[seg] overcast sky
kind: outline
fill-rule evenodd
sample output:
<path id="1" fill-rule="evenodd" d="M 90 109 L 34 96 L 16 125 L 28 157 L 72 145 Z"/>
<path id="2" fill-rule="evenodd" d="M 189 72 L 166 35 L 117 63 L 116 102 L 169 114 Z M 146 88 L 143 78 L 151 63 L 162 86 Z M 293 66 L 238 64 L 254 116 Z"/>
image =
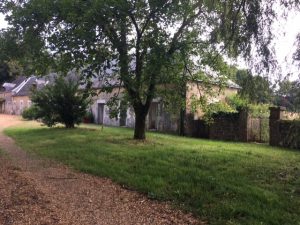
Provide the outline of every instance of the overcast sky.
<path id="1" fill-rule="evenodd" d="M 300 32 L 300 13 L 290 12 L 288 16 L 287 20 L 282 19 L 274 24 L 274 28 L 278 34 L 275 43 L 275 49 L 277 54 L 277 59 L 282 68 L 282 75 L 284 76 L 288 73 L 292 73 L 291 79 L 300 79 L 300 68 L 298 68 L 292 64 L 292 56 L 295 50 L 294 44 L 296 39 L 296 35 Z M 4 18 L 4 14 L 0 14 L 0 28 L 7 28 L 7 23 Z"/>

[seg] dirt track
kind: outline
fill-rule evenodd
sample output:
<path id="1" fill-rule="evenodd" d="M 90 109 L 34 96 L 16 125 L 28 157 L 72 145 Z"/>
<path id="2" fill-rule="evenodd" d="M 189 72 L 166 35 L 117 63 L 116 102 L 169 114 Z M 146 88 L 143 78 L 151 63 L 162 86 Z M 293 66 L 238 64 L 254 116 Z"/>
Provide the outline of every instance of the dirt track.
<path id="1" fill-rule="evenodd" d="M 6 153 L 0 157 L 0 225 L 29 225 L 68 224 L 72 225 L 129 224 L 200 224 L 200 222 L 190 215 L 174 209 L 167 204 L 151 200 L 135 192 L 124 189 L 123 188 L 107 179 L 100 178 L 76 172 L 64 166 L 57 163 L 45 161 L 33 156 L 26 154 L 23 150 L 16 146 L 13 140 L 5 136 L 2 132 L 4 128 L 21 123 L 20 119 L 17 117 L 0 114 L 0 148 Z"/>

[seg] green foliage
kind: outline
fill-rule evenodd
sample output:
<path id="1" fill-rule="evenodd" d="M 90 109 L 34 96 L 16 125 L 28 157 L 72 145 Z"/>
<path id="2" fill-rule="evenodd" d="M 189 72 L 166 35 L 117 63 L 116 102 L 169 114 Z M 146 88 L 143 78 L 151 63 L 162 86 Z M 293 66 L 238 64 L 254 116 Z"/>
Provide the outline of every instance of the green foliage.
<path id="1" fill-rule="evenodd" d="M 246 110 L 250 113 L 248 114 L 252 117 L 255 117 L 268 118 L 270 114 L 270 112 L 269 107 L 272 105 L 266 104 L 253 104 L 249 103 L 248 99 L 241 97 L 242 96 L 239 94 L 227 97 L 225 103 L 221 102 L 212 104 L 209 104 L 204 110 L 205 114 L 204 116 L 206 121 L 208 121 L 212 122 L 213 120 L 213 115 L 220 114 L 234 113 L 238 112 L 242 110 Z"/>
<path id="2" fill-rule="evenodd" d="M 249 103 L 248 99 L 246 99 L 242 97 L 238 94 L 236 95 L 230 96 L 226 98 L 226 101 L 234 110 L 239 111 L 243 109 L 247 109 L 247 108 L 249 104 Z"/>
<path id="3" fill-rule="evenodd" d="M 6 131 L 24 149 L 45 157 L 59 161 L 80 171 L 103 177 L 107 177 L 118 183 L 156 199 L 172 202 L 178 206 L 193 213 L 213 225 L 235 224 L 252 225 L 256 224 L 267 225 L 297 225 L 300 220 L 299 170 L 300 160 L 300 152 L 259 144 L 237 143 L 195 139 L 155 133 L 148 133 L 148 140 L 144 142 L 138 142 L 130 139 L 132 131 L 130 129 L 114 128 L 108 127 L 98 133 L 99 126 L 90 125 L 85 129 L 66 130 L 61 128 L 51 129 L 36 127 L 29 121 L 25 128 L 12 128 Z"/>
<path id="4" fill-rule="evenodd" d="M 203 118 L 206 123 L 213 123 L 213 117 L 221 113 L 229 114 L 238 112 L 235 109 L 225 102 L 216 102 L 218 103 L 214 103 L 210 104 L 203 110 L 204 114 Z"/>
<path id="5" fill-rule="evenodd" d="M 86 123 L 94 123 L 95 121 L 94 114 L 93 116 L 92 110 L 88 110 L 83 118 L 83 122 Z"/>
<path id="6" fill-rule="evenodd" d="M 293 55 L 293 58 L 300 68 L 300 32 L 297 36 L 296 41 L 296 49 Z"/>
<path id="7" fill-rule="evenodd" d="M 248 106 L 248 110 L 251 116 L 254 117 L 269 118 L 270 114 L 270 110 L 268 109 L 272 106 L 268 104 L 249 104 Z"/>
<path id="8" fill-rule="evenodd" d="M 278 123 L 280 124 L 279 127 L 281 136 L 280 145 L 286 147 L 292 148 L 300 150 L 300 120 L 282 120 Z"/>
<path id="9" fill-rule="evenodd" d="M 30 107 L 25 109 L 22 113 L 22 118 L 28 120 L 34 120 L 38 119 L 38 113 L 39 109 L 35 106 L 33 105 Z"/>
<path id="10" fill-rule="evenodd" d="M 31 33 L 33 29 L 28 29 L 28 32 L 20 40 L 20 31 L 11 28 L 6 30 L 0 30 L 0 64 L 8 64 L 10 69 L 10 74 L 13 74 L 12 64 L 17 64 L 20 69 L 22 69 L 17 72 L 24 74 L 45 74 L 49 68 L 49 64 L 54 60 L 49 57 L 49 52 L 46 48 L 41 41 L 40 37 L 35 32 Z"/>
<path id="11" fill-rule="evenodd" d="M 237 84 L 241 86 L 242 89 L 239 92 L 240 96 L 245 99 L 248 99 L 249 103 L 259 104 L 260 103 L 266 104 L 272 102 L 273 96 L 273 90 L 272 90 L 270 81 L 267 78 L 259 76 L 254 76 L 250 71 L 242 70 L 238 70 L 236 76 L 236 80 Z"/>
<path id="12" fill-rule="evenodd" d="M 0 59 L 0 86 L 5 82 L 9 82 L 13 80 L 18 76 L 22 75 L 23 70 L 21 66 L 15 61 L 1 61 Z"/>
<path id="13" fill-rule="evenodd" d="M 40 90 L 34 91 L 31 97 L 32 101 L 37 109 L 37 118 L 41 119 L 43 123 L 50 127 L 54 126 L 55 124 L 60 123 L 64 124 L 68 128 L 73 128 L 75 124 L 79 124 L 83 118 L 86 114 L 88 106 L 90 101 L 88 93 L 84 91 L 79 89 L 80 82 L 77 80 L 60 76 L 55 79 L 54 84 L 49 84 Z"/>
<path id="14" fill-rule="evenodd" d="M 226 98 L 226 101 L 234 110 L 239 111 L 245 109 L 243 110 L 247 110 L 252 117 L 262 117 L 266 118 L 269 117 L 270 112 L 269 107 L 272 105 L 268 104 L 257 104 L 249 103 L 249 100 L 244 98 L 239 94 L 232 96 Z"/>
<path id="15" fill-rule="evenodd" d="M 276 92 L 275 105 L 282 106 L 286 107 L 289 111 L 296 111 L 300 112 L 300 80 L 292 81 L 289 80 L 289 77 L 286 77 L 286 78 L 279 82 L 278 85 L 279 86 L 277 91 Z"/>

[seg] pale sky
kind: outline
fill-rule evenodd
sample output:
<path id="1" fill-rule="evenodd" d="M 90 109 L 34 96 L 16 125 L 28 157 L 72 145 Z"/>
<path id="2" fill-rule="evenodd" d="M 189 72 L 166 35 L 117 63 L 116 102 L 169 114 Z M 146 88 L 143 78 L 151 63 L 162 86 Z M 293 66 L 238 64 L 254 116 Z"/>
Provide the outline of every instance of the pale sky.
<path id="1" fill-rule="evenodd" d="M 297 34 L 300 33 L 300 13 L 290 12 L 288 15 L 287 20 L 282 19 L 274 24 L 274 28 L 278 34 L 275 43 L 275 48 L 278 62 L 282 69 L 283 78 L 286 74 L 290 73 L 292 74 L 291 79 L 300 79 L 300 68 L 296 67 L 297 66 L 292 65 L 292 56 L 295 50 L 294 44 L 296 39 Z M 7 23 L 4 18 L 4 14 L 0 14 L 0 29 L 7 27 Z"/>

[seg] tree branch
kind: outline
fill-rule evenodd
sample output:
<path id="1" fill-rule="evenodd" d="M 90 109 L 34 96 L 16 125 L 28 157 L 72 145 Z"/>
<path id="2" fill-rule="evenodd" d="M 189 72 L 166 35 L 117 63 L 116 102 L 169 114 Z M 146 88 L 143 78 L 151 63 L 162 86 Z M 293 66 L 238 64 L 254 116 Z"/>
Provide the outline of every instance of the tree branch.
<path id="1" fill-rule="evenodd" d="M 203 2 L 203 1 L 204 0 L 200 1 L 194 5 L 193 10 L 197 10 L 195 9 L 199 8 L 199 11 L 193 15 L 188 18 L 184 18 L 181 25 L 177 31 L 174 35 L 171 42 L 169 52 L 168 50 L 168 55 L 172 55 L 176 50 L 176 43 L 178 40 L 180 36 L 184 31 L 184 29 L 188 26 L 199 16 L 204 12 L 201 9 Z"/>

